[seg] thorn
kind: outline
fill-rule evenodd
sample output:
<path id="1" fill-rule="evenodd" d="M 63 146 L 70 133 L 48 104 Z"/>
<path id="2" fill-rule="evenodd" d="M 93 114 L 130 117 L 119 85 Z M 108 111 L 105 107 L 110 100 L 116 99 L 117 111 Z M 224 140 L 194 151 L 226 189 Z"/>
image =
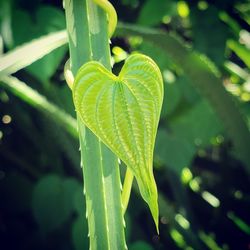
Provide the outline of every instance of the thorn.
<path id="1" fill-rule="evenodd" d="M 126 223 L 124 217 L 123 219 L 123 225 L 125 229 L 126 227 Z"/>

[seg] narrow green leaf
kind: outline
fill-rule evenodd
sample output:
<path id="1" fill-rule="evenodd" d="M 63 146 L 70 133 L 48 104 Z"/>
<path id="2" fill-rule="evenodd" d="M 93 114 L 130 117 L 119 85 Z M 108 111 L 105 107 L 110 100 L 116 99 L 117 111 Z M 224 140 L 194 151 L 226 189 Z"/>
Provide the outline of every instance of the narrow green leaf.
<path id="1" fill-rule="evenodd" d="M 152 163 L 154 146 L 163 98 L 163 80 L 159 69 L 155 63 L 148 57 L 140 54 L 136 54 L 128 57 L 118 77 L 114 75 L 98 62 L 90 62 L 83 65 L 77 73 L 73 87 L 73 95 L 74 103 L 80 117 L 86 126 L 104 142 L 132 171 L 136 178 L 142 196 L 149 206 L 155 222 L 158 229 L 158 215 L 157 188 L 154 180 Z"/>
<path id="2" fill-rule="evenodd" d="M 235 52 L 240 59 L 245 63 L 247 67 L 250 67 L 250 52 L 249 48 L 248 48 L 241 44 L 233 40 L 229 40 L 227 43 L 228 47 L 234 52 Z"/>
<path id="3" fill-rule="evenodd" d="M 67 35 L 65 30 L 61 30 L 63 31 L 53 33 L 34 40 L 33 41 L 18 47 L 4 55 L 0 59 L 0 75 L 5 75 L 12 74 L 21 69 L 31 64 L 49 53 L 57 48 L 61 47 L 63 45 L 67 42 Z"/>
<path id="4" fill-rule="evenodd" d="M 30 87 L 23 82 L 16 78 L 11 76 L 2 76 L 0 79 L 0 86 L 1 86 L 7 89 L 12 93 L 33 107 L 38 109 L 48 115 L 55 121 L 60 125 L 61 125 L 75 138 L 78 136 L 77 131 L 77 127 L 76 120 L 70 115 L 60 108 L 54 104 L 48 101 L 45 96 L 42 95 L 35 90 Z"/>
<path id="5" fill-rule="evenodd" d="M 239 228 L 244 232 L 249 235 L 250 235 L 250 225 L 248 224 L 243 220 L 239 217 L 234 214 L 234 213 L 230 211 L 227 215 L 235 224 Z"/>

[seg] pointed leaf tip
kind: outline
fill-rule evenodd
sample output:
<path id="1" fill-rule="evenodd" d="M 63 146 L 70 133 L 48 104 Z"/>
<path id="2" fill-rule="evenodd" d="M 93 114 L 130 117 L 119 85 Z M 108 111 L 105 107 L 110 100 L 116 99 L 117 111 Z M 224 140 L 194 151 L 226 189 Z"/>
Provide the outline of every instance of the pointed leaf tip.
<path id="1" fill-rule="evenodd" d="M 145 175 L 143 179 L 141 178 L 137 178 L 137 181 L 142 198 L 146 201 L 150 209 L 156 228 L 158 235 L 159 233 L 159 217 L 158 200 L 158 196 L 157 187 L 154 179 L 153 172 L 149 175 Z M 148 180 L 146 179 L 147 177 L 148 179 Z"/>
<path id="2" fill-rule="evenodd" d="M 141 195 L 148 204 L 150 209 L 158 232 L 158 198 L 157 189 L 153 174 L 153 153 L 156 135 L 163 99 L 163 82 L 161 73 L 158 67 L 153 60 L 146 56 L 141 54 L 135 54 L 128 57 L 118 77 L 109 72 L 102 64 L 93 61 L 85 64 L 80 68 L 76 76 L 73 86 L 73 98 L 76 109 L 83 123 L 111 149 L 132 171 L 138 183 Z"/>

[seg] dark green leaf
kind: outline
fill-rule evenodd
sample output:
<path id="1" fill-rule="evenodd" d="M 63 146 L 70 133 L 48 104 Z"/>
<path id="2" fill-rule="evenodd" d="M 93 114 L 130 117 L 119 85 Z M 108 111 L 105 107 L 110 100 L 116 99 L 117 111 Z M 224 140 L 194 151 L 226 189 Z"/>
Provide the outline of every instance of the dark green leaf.
<path id="1" fill-rule="evenodd" d="M 169 0 L 170 1 L 154 0 L 148 0 L 143 6 L 143 7 L 138 18 L 138 23 L 141 24 L 151 26 L 161 23 L 162 19 L 164 15 L 173 15 L 176 11 L 176 5 L 175 1 Z"/>
<path id="2" fill-rule="evenodd" d="M 65 28 L 65 21 L 63 13 L 59 10 L 55 8 L 51 7 L 40 7 L 33 18 L 26 12 L 20 10 L 16 10 L 13 15 L 14 17 L 12 25 L 13 32 L 15 45 L 19 45 L 30 40 L 41 36 L 49 33 L 61 30 Z M 63 47 L 56 50 L 33 64 L 26 69 L 43 82 L 49 79 L 54 73 L 62 59 L 66 51 L 66 47 Z"/>
<path id="3" fill-rule="evenodd" d="M 161 129 L 160 129 L 157 134 L 155 153 L 155 157 L 159 159 L 164 165 L 170 168 L 174 171 L 179 175 L 184 167 L 188 167 L 191 163 L 194 156 L 196 152 L 193 142 L 189 142 L 183 138 L 178 136 L 178 134 L 171 134 Z"/>
<path id="4" fill-rule="evenodd" d="M 145 242 L 141 241 L 136 241 L 138 242 L 133 243 L 130 247 L 129 249 L 132 250 L 153 250 L 152 246 L 151 246 Z"/>
<path id="5" fill-rule="evenodd" d="M 72 226 L 72 240 L 74 247 L 75 250 L 78 250 L 89 249 L 89 245 L 88 240 L 89 242 L 88 235 L 87 219 L 83 216 L 79 216 Z"/>
<path id="6" fill-rule="evenodd" d="M 176 119 L 172 121 L 170 125 L 173 132 L 181 138 L 185 139 L 192 144 L 199 146 L 206 146 L 210 144 L 211 138 L 217 136 L 222 129 L 220 124 L 216 116 L 211 108 L 207 102 L 203 101 L 197 104 L 190 110 L 181 116 Z"/>
<path id="7" fill-rule="evenodd" d="M 73 179 L 63 179 L 56 175 L 49 175 L 44 177 L 39 181 L 35 187 L 33 192 L 32 205 L 33 214 L 42 231 L 45 233 L 47 233 L 59 228 L 61 226 L 67 221 L 74 210 L 74 196 L 77 190 L 79 190 L 79 184 Z"/>

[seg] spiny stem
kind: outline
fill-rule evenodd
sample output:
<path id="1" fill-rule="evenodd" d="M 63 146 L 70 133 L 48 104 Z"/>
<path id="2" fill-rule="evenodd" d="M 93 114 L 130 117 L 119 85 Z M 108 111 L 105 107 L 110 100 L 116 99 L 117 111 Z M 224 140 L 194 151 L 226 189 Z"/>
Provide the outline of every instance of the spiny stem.
<path id="1" fill-rule="evenodd" d="M 81 155 L 81 164 L 83 168 L 84 186 L 85 190 L 87 214 L 90 242 L 90 249 L 103 249 L 107 250 L 116 249 L 126 249 L 120 187 L 120 176 L 117 157 L 103 144 L 99 140 L 90 130 L 86 128 L 77 115 Z M 107 25 L 107 16 L 105 12 L 94 4 L 92 0 L 65 0 L 66 21 L 69 41 L 71 68 L 74 77 L 81 65 L 91 60 L 96 60 L 101 62 L 106 68 L 110 70 L 110 60 L 109 41 Z"/>

